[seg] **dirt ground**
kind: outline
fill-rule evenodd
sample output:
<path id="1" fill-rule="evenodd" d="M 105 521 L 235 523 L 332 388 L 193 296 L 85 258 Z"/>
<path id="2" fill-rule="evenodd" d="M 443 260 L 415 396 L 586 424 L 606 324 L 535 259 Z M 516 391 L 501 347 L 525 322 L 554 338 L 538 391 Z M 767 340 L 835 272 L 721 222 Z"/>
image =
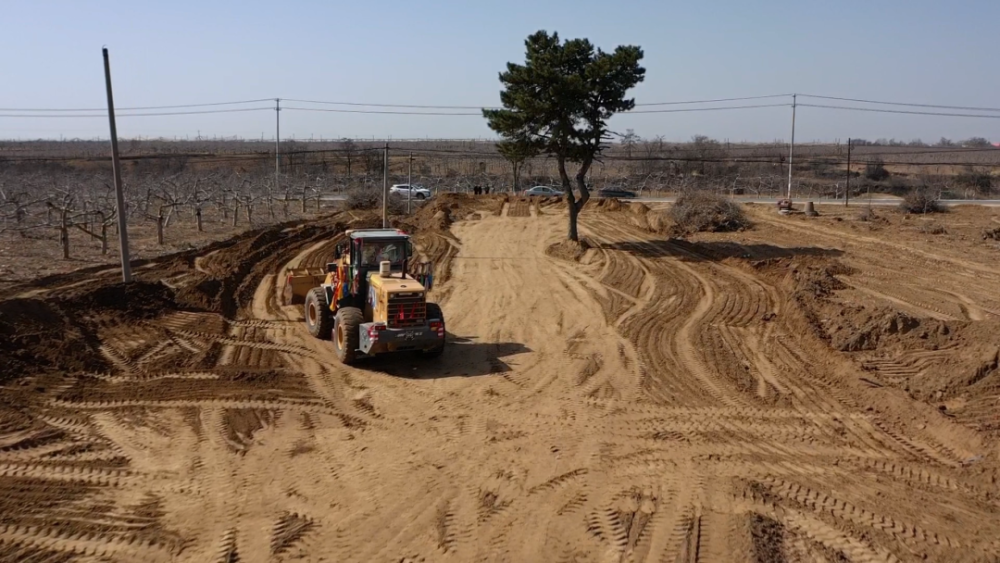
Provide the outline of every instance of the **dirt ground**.
<path id="1" fill-rule="evenodd" d="M 284 269 L 324 264 L 347 226 L 375 226 L 377 217 L 360 212 L 273 227 L 145 263 L 128 290 L 115 283 L 117 271 L 68 274 L 3 290 L 0 311 L 0 561 L 122 561 L 262 562 L 281 561 L 795 562 L 996 561 L 1000 554 L 1000 409 L 1000 250 L 980 232 L 999 221 L 996 211 L 972 208 L 920 220 L 884 212 L 876 222 L 857 221 L 857 212 L 821 209 L 821 217 L 777 216 L 770 208 L 751 208 L 754 230 L 668 239 L 659 212 L 635 205 L 597 204 L 580 215 L 585 246 L 566 253 L 564 209 L 559 203 L 521 199 L 449 197 L 429 204 L 403 226 L 415 233 L 421 253 L 436 261 L 440 283 L 430 295 L 445 309 L 449 347 L 440 359 L 381 358 L 350 368 L 337 363 L 330 343 L 309 338 L 299 309 L 278 303 Z"/>

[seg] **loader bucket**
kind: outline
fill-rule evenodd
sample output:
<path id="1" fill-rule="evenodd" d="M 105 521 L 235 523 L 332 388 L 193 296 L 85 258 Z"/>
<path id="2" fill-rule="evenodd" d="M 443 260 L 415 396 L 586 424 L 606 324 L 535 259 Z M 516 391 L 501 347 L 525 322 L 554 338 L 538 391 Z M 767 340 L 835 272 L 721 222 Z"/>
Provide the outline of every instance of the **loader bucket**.
<path id="1" fill-rule="evenodd" d="M 312 289 L 321 285 L 325 280 L 326 274 L 322 268 L 299 268 L 288 270 L 286 276 L 282 293 L 282 301 L 284 305 L 300 305 L 304 303 L 307 293 Z"/>

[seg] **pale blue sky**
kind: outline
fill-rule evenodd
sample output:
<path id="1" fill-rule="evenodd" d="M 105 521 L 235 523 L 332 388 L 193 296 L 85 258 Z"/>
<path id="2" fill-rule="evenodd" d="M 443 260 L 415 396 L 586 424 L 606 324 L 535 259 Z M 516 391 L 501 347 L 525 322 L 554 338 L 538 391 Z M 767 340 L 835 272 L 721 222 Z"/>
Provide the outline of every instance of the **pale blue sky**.
<path id="1" fill-rule="evenodd" d="M 556 30 L 564 37 L 586 37 L 607 50 L 624 43 L 641 45 L 648 79 L 634 91 L 638 103 L 762 95 L 791 92 L 940 104 L 1000 107 L 1000 75 L 997 62 L 1000 3 L 995 0 L 934 1 L 924 0 L 756 1 L 645 1 L 535 0 L 414 2 L 410 1 L 348 2 L 174 1 L 164 2 L 6 0 L 0 9 L 0 108 L 101 107 L 105 102 L 100 48 L 108 45 L 118 107 L 196 103 L 275 97 L 377 103 L 479 105 L 498 104 L 498 73 L 509 60 L 523 61 L 523 39 L 536 29 Z M 936 139 L 981 136 L 1000 141 L 1000 120 L 871 114 L 800 108 L 796 137 L 801 141 L 883 137 Z M 482 118 L 313 113 L 282 111 L 282 137 L 490 137 Z M 788 139 L 790 115 L 788 107 L 738 111 L 620 116 L 613 120 L 615 130 L 635 129 L 641 136 L 685 140 L 697 133 L 734 141 Z M 119 119 L 121 136 L 239 135 L 249 137 L 274 136 L 274 111 Z M 33 119 L 0 117 L 0 138 L 107 137 L 107 123 L 101 119 Z"/>

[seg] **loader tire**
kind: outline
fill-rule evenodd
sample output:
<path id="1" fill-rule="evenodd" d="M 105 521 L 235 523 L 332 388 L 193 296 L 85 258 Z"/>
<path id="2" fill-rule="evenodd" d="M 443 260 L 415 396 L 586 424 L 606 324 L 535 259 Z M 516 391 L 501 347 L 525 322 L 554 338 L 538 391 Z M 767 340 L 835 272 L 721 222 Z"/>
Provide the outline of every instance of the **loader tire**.
<path id="1" fill-rule="evenodd" d="M 353 307 L 342 307 L 337 312 L 334 323 L 334 341 L 336 353 L 341 362 L 349 365 L 357 359 L 360 342 L 360 326 L 363 322 L 363 314 L 360 309 Z"/>
<path id="2" fill-rule="evenodd" d="M 332 337 L 333 323 L 333 315 L 329 309 L 326 297 L 325 290 L 320 286 L 309 291 L 306 296 L 304 304 L 304 310 L 306 326 L 310 334 L 318 339 L 328 340 Z"/>
<path id="3" fill-rule="evenodd" d="M 428 320 L 435 319 L 439 319 L 443 324 L 445 321 L 443 313 L 439 305 L 435 303 L 426 303 L 426 317 Z M 445 343 L 443 338 L 439 345 L 433 348 L 419 352 L 421 357 L 431 359 L 441 356 L 445 348 Z"/>

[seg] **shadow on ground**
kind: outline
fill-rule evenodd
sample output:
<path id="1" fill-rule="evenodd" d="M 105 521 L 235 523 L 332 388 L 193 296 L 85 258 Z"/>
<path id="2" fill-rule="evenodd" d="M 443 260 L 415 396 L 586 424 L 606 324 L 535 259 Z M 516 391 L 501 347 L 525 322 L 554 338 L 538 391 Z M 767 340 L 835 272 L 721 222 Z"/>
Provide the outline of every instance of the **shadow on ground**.
<path id="1" fill-rule="evenodd" d="M 503 374 L 512 370 L 508 360 L 512 357 L 532 351 L 522 344 L 509 342 L 478 342 L 478 337 L 462 337 L 448 332 L 444 354 L 437 358 L 425 358 L 415 353 L 401 353 L 397 355 L 386 355 L 368 359 L 357 364 L 356 368 L 383 372 L 392 376 L 416 379 L 436 379 L 454 377 L 467 377 Z"/>
<path id="2" fill-rule="evenodd" d="M 783 247 L 764 244 L 741 244 L 733 242 L 722 241 L 693 242 L 677 239 L 668 240 L 626 241 L 601 245 L 602 249 L 626 251 L 645 258 L 672 257 L 687 261 L 719 261 L 731 258 L 754 260 L 803 256 L 824 257 L 838 257 L 844 255 L 842 250 L 817 247 Z"/>

